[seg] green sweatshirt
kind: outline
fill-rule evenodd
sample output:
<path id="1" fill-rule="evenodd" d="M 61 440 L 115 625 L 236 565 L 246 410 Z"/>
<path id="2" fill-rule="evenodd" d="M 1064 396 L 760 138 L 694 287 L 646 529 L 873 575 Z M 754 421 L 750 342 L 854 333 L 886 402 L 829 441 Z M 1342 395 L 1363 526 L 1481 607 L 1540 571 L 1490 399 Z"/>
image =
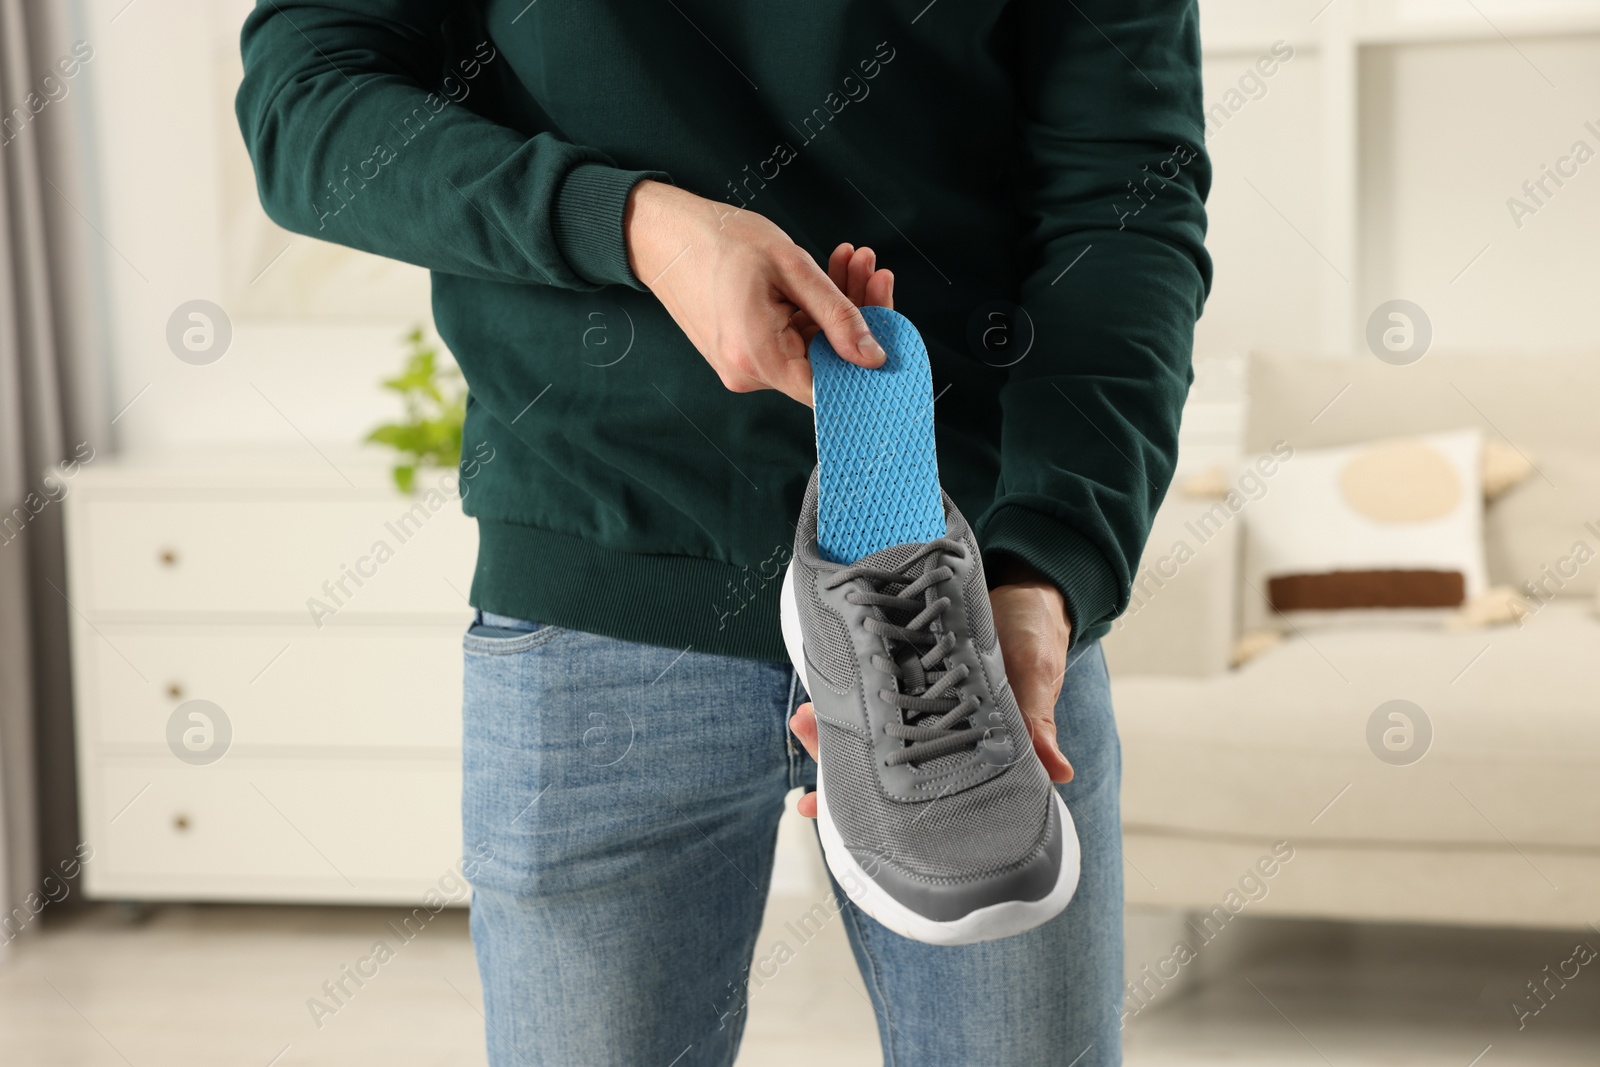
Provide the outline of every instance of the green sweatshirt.
<path id="1" fill-rule="evenodd" d="M 1078 640 L 1100 636 L 1127 603 L 1133 571 L 1174 468 L 1181 408 L 1191 379 L 1192 331 L 1210 281 L 1203 203 L 1207 189 L 1195 0 L 819 0 L 804 4 L 756 0 L 262 0 L 242 31 L 245 76 L 236 106 L 267 214 L 287 229 L 430 268 L 435 323 L 470 384 L 464 451 L 464 507 L 481 528 L 472 602 L 485 610 L 676 648 L 782 661 L 777 595 L 815 450 L 811 412 L 779 393 L 731 394 L 629 267 L 621 224 L 629 189 L 648 176 L 768 217 L 821 262 L 839 241 L 871 246 L 896 277 L 896 307 L 921 329 L 931 356 L 941 481 L 974 526 L 987 557 L 1016 556 L 1050 577 L 1064 593 Z"/>

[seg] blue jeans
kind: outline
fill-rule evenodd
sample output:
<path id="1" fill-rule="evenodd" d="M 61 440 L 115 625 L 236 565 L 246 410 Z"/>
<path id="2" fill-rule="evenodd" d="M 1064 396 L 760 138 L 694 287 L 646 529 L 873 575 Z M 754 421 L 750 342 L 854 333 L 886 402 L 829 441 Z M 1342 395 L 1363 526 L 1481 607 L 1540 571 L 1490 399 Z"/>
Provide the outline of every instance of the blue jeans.
<path id="1" fill-rule="evenodd" d="M 789 790 L 815 784 L 816 766 L 785 728 L 804 693 L 790 667 L 657 647 L 482 614 L 465 637 L 464 829 L 475 876 L 471 924 L 483 985 L 490 1063 L 495 1067 L 723 1067 L 734 1062 L 745 1018 L 745 989 L 770 880 L 779 817 Z M 1078 776 L 1061 790 L 1082 842 L 1082 879 L 1074 901 L 1058 918 L 1025 935 L 964 947 L 933 947 L 901 938 L 858 911 L 836 886 L 814 914 L 828 918 L 838 906 L 879 1024 L 885 1063 L 902 1067 L 1093 1067 L 1120 1063 L 1123 889 L 1119 810 L 1120 755 L 1103 656 L 1096 642 L 1071 653 L 1057 712 L 1059 738 Z"/>

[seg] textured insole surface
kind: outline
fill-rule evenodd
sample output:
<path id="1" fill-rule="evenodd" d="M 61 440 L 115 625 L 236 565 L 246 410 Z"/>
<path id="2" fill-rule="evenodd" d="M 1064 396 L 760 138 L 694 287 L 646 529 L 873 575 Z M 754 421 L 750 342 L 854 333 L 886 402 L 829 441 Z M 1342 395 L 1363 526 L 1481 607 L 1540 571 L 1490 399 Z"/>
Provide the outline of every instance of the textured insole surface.
<path id="1" fill-rule="evenodd" d="M 861 309 L 872 333 L 888 354 L 884 366 L 872 370 L 842 360 L 820 331 L 808 349 L 814 376 L 815 423 L 819 463 L 818 540 L 820 554 L 831 561 L 850 564 L 881 549 L 909 542 L 928 542 L 947 534 L 936 460 L 931 374 L 926 347 L 911 321 L 891 310 L 871 307 Z"/>

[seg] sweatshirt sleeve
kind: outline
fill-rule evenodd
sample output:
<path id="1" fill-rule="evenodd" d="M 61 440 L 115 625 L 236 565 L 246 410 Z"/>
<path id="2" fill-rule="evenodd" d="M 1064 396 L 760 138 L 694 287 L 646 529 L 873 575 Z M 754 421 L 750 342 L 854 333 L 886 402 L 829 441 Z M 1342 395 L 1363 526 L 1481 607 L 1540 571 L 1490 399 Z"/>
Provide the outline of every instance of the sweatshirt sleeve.
<path id="1" fill-rule="evenodd" d="M 1192 378 L 1193 329 L 1210 283 L 1211 265 L 1203 244 L 1210 166 L 1205 150 L 1196 3 L 1191 0 L 1021 0 L 1018 11 L 1022 306 L 1033 326 L 1033 347 L 1011 369 L 1002 393 L 1001 479 L 995 504 L 977 523 L 985 555 L 1014 555 L 1049 577 L 1064 593 L 1076 638 L 1125 610 L 1133 576 L 1154 516 L 1173 475 L 1181 410 Z"/>
<path id="2" fill-rule="evenodd" d="M 245 73 L 236 101 L 237 118 L 254 165 L 261 200 L 269 217 L 289 230 L 447 273 L 507 283 L 540 284 L 583 290 L 614 283 L 642 288 L 628 266 L 623 230 L 624 211 L 631 187 L 644 178 L 668 179 L 660 172 L 623 169 L 601 152 L 566 142 L 548 130 L 515 130 L 474 111 L 473 82 L 510 76 L 486 34 L 446 33 L 465 7 L 452 0 L 261 0 L 244 25 L 241 42 Z"/>

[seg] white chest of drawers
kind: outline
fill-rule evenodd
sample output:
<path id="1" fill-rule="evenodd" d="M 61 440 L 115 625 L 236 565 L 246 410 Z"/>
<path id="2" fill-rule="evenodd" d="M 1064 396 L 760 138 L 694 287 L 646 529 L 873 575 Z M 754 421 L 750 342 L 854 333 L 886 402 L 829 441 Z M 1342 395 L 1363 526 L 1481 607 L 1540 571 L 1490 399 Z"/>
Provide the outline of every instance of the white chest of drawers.
<path id="1" fill-rule="evenodd" d="M 302 453 L 247 451 L 120 459 L 100 456 L 72 478 L 64 501 L 68 549 L 81 827 L 92 854 L 83 875 L 90 896 L 115 899 L 382 902 L 416 902 L 460 861 L 460 636 L 471 614 L 466 599 L 474 563 L 477 532 L 453 494 L 425 492 L 454 478 L 425 472 L 412 499 L 393 490 L 382 455 L 306 451 Z"/>

